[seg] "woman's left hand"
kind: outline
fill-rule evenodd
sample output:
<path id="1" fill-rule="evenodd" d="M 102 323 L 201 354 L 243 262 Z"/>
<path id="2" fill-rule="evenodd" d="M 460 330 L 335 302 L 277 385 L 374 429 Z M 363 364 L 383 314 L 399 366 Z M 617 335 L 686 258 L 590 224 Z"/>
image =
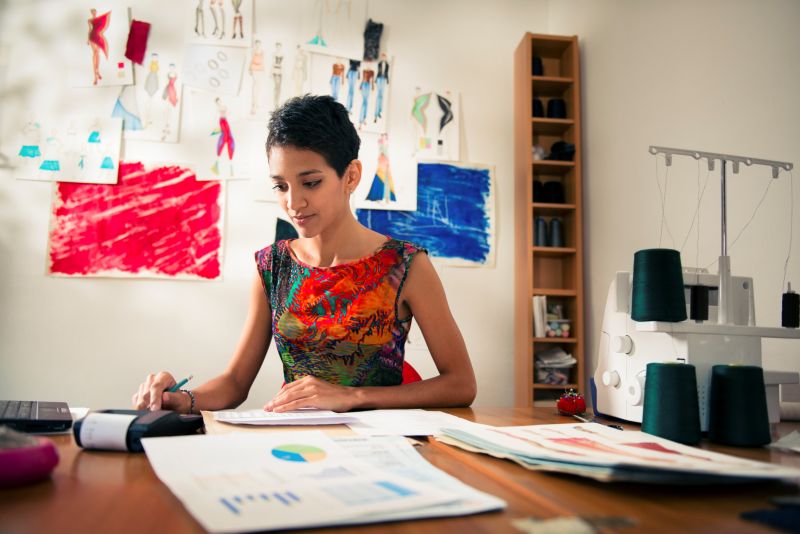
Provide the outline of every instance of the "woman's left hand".
<path id="1" fill-rule="evenodd" d="M 285 385 L 279 393 L 263 407 L 265 411 L 282 412 L 306 408 L 312 408 L 343 412 L 348 411 L 354 407 L 355 394 L 353 388 L 333 384 L 313 376 L 307 376 Z"/>

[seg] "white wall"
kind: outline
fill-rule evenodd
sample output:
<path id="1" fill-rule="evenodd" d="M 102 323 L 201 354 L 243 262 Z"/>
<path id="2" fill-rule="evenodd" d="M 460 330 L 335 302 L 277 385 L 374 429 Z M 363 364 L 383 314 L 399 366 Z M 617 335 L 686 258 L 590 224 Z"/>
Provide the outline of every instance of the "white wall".
<path id="1" fill-rule="evenodd" d="M 800 3 L 793 1 L 709 1 L 562 0 L 549 2 L 548 32 L 579 35 L 582 52 L 584 120 L 586 286 L 587 292 L 587 332 L 590 361 L 586 371 L 593 373 L 606 294 L 615 270 L 631 270 L 634 251 L 659 245 L 660 208 L 653 157 L 646 152 L 649 144 L 705 150 L 800 163 L 800 38 Z M 759 325 L 780 326 L 781 285 L 789 241 L 790 183 L 787 173 L 773 184 L 754 220 L 730 251 L 733 274 L 753 276 L 756 295 L 756 315 Z M 687 234 L 697 198 L 697 164 L 692 160 L 675 159 L 667 192 L 667 219 L 679 249 Z M 769 170 L 750 168 L 729 177 L 728 233 L 730 244 L 750 217 L 769 180 Z M 702 203 L 699 264 L 707 267 L 720 253 L 720 205 L 719 170 L 711 174 Z M 764 340 L 765 368 L 800 371 L 800 345 L 795 341 Z M 793 248 L 787 278 L 800 286 L 800 169 L 794 179 Z M 694 230 L 682 251 L 682 264 L 697 266 Z M 663 245 L 673 247 L 671 239 L 665 234 Z M 700 180 L 704 182 L 707 170 L 701 167 Z M 663 159 L 659 169 L 663 184 Z"/>
<path id="2" fill-rule="evenodd" d="M 513 253 L 512 52 L 525 31 L 579 35 L 582 48 L 585 162 L 587 333 L 593 361 L 607 285 L 615 271 L 629 268 L 634 250 L 658 245 L 659 211 L 653 159 L 645 150 L 653 143 L 800 161 L 800 37 L 795 27 L 800 19 L 800 4 L 792 1 L 559 1 L 354 0 L 326 30 L 326 37 L 343 42 L 360 38 L 366 14 L 386 24 L 384 43 L 396 60 L 390 114 L 392 136 L 402 137 L 414 85 L 456 88 L 462 95 L 462 158 L 496 165 L 498 201 L 498 255 L 495 269 L 440 269 L 451 306 L 467 342 L 479 378 L 479 405 L 508 405 L 512 403 Z M 44 272 L 51 187 L 46 184 L 12 181 L 6 171 L 0 171 L 0 398 L 63 398 L 75 405 L 122 407 L 148 370 L 169 369 L 180 375 L 193 373 L 199 383 L 223 368 L 235 345 L 246 309 L 248 284 L 253 271 L 252 252 L 273 240 L 273 206 L 251 202 L 251 188 L 236 182 L 228 190 L 223 282 L 48 278 Z M 8 126 L 32 109 L 58 113 L 112 107 L 114 90 L 71 90 L 62 83 L 59 36 L 70 22 L 61 1 L 0 2 L 0 148 L 7 155 Z M 759 324 L 777 324 L 788 231 L 788 182 L 782 175 L 772 188 L 755 220 L 732 250 L 734 272 L 754 276 Z M 264 37 L 266 51 L 278 37 L 286 44 L 315 33 L 316 21 L 313 1 L 257 0 L 257 32 Z M 697 170 L 689 164 L 672 169 L 667 208 L 669 224 L 679 242 L 689 229 Z M 749 216 L 765 184 L 764 174 L 750 169 L 731 179 L 729 224 L 733 238 Z M 718 183 L 713 174 L 703 201 L 700 264 L 707 265 L 718 253 Z M 145 0 L 134 3 L 141 17 L 172 29 L 173 46 L 179 46 L 178 4 Z M 192 157 L 192 147 L 129 142 L 125 149 L 126 160 L 148 157 L 182 161 Z M 258 406 L 271 396 L 281 382 L 279 361 L 272 348 L 246 406 Z M 765 351 L 770 368 L 798 369 L 796 343 L 766 342 Z M 794 259 L 800 252 L 800 184 L 795 183 Z M 427 375 L 434 372 L 429 358 L 411 344 L 408 358 Z M 791 260 L 788 277 L 800 285 L 797 259 Z M 684 249 L 683 263 L 695 264 L 691 246 L 694 235 Z"/>
<path id="3" fill-rule="evenodd" d="M 197 384 L 221 371 L 233 351 L 246 311 L 248 287 L 254 270 L 252 252 L 272 242 L 275 207 L 251 201 L 251 188 L 241 181 L 228 187 L 223 282 L 189 282 L 119 279 L 65 279 L 44 276 L 51 188 L 48 184 L 12 180 L 7 171 L 0 171 L 0 398 L 56 398 L 95 408 L 127 406 L 134 389 L 149 371 L 168 369 L 180 377 L 193 372 Z M 325 36 L 331 46 L 360 48 L 366 15 L 386 24 L 383 43 L 395 60 L 389 120 L 391 138 L 408 139 L 406 122 L 415 85 L 450 88 L 462 93 L 462 159 L 496 165 L 498 201 L 497 267 L 485 269 L 440 269 L 451 307 L 464 335 L 479 378 L 478 404 L 509 405 L 512 401 L 513 188 L 512 183 L 512 52 L 525 31 L 546 31 L 546 1 L 374 1 L 354 0 L 326 21 Z M 85 24 L 80 12 L 68 14 L 63 1 L 18 1 L 0 5 L 0 74 L 3 78 L 0 140 L 9 139 L 9 127 L 32 109 L 48 114 L 112 110 L 116 89 L 70 89 L 64 81 L 63 35 L 68 24 Z M 313 1 L 258 0 L 256 25 L 267 52 L 278 38 L 286 51 L 315 34 L 317 19 Z M 134 17 L 154 23 L 153 34 L 179 50 L 181 31 L 179 2 L 133 1 Z M 193 146 L 128 142 L 124 149 L 125 160 L 192 161 Z M 283 379 L 273 347 L 245 406 L 256 406 L 271 398 Z M 410 345 L 409 358 L 427 377 L 435 371 L 429 356 Z M 252 134 L 256 142 L 263 142 L 263 129 Z"/>

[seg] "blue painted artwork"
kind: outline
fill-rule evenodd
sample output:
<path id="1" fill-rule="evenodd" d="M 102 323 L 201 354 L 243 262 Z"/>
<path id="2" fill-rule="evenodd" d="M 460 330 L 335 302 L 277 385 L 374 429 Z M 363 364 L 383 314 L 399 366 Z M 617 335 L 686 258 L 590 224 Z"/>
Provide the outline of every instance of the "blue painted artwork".
<path id="1" fill-rule="evenodd" d="M 427 249 L 431 256 L 453 260 L 452 264 L 493 264 L 494 221 L 493 204 L 493 180 L 491 168 L 452 163 L 419 163 L 417 177 L 418 199 L 416 212 L 361 209 L 356 212 L 359 221 L 371 229 L 398 239 L 409 240 Z"/>

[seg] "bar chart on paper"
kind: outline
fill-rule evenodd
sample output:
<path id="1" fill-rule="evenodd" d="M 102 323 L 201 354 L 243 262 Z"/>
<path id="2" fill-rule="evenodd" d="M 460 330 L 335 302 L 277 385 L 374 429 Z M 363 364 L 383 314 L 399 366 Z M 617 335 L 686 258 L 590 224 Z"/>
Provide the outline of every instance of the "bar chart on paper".
<path id="1" fill-rule="evenodd" d="M 294 503 L 301 503 L 301 498 L 291 491 L 273 492 L 272 493 L 260 492 L 256 494 L 235 495 L 228 497 L 221 497 L 218 502 L 227 510 L 236 515 L 240 515 L 245 512 L 251 513 L 259 511 L 251 509 L 257 507 L 264 511 L 267 511 L 276 506 L 290 506 Z"/>

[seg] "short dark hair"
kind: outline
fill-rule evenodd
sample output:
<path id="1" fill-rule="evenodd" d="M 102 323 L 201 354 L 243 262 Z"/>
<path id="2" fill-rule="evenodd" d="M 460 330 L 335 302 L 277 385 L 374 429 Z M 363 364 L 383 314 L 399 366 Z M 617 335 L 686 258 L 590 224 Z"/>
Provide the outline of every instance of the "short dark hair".
<path id="1" fill-rule="evenodd" d="M 358 158 L 360 139 L 345 107 L 330 96 L 308 95 L 290 99 L 272 113 L 268 125 L 269 132 L 266 144 L 267 156 L 273 147 L 291 146 L 296 148 L 311 150 L 323 156 L 326 161 L 341 178 L 351 161 Z"/>

